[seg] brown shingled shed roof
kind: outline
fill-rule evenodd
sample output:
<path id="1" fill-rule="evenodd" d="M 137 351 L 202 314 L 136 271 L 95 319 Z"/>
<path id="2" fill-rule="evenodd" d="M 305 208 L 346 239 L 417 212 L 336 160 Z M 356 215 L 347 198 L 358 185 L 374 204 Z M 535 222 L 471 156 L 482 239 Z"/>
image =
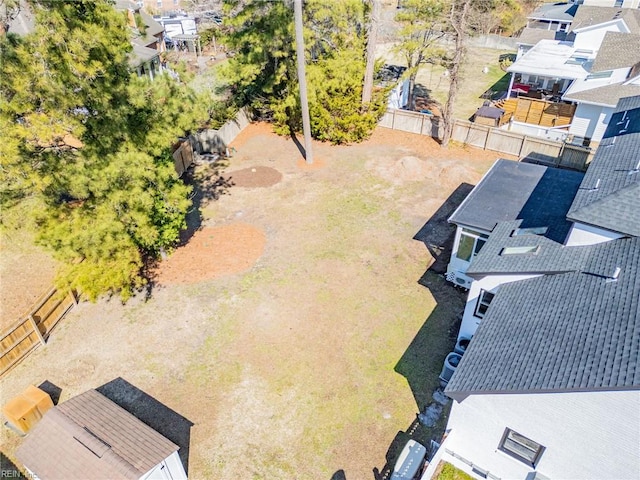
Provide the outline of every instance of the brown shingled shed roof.
<path id="1" fill-rule="evenodd" d="M 18 459 L 42 480 L 53 479 L 113 480 L 124 479 L 138 479 L 177 450 L 179 447 L 95 390 L 90 390 L 59 405 L 48 412 L 27 437 L 16 453 Z"/>

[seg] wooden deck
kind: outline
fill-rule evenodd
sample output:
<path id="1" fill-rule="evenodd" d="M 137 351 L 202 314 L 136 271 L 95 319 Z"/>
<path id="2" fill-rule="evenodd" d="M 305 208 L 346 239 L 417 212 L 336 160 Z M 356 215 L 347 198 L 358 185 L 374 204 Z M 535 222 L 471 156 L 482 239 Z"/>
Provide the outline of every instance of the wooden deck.
<path id="1" fill-rule="evenodd" d="M 502 108 L 505 112 L 500 121 L 500 125 L 507 123 L 512 119 L 519 122 L 546 127 L 556 127 L 567 126 L 571 123 L 575 110 L 576 106 L 571 104 L 551 102 L 547 101 L 527 98 L 511 98 L 498 101 L 495 106 Z"/>

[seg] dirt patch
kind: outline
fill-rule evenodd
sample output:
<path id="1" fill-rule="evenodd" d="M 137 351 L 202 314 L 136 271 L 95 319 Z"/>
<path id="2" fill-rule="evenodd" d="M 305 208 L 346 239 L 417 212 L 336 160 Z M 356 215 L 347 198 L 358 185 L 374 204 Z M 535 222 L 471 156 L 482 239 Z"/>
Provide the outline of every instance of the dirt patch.
<path id="1" fill-rule="evenodd" d="M 326 167 L 326 162 L 321 158 L 315 158 L 314 156 L 313 163 L 310 164 L 306 163 L 305 159 L 299 159 L 296 164 L 299 169 L 305 171 L 312 170 L 316 170 Z"/>
<path id="2" fill-rule="evenodd" d="M 282 174 L 275 169 L 269 167 L 259 166 L 255 166 L 226 173 L 229 175 L 228 181 L 234 186 L 248 188 L 268 187 L 276 184 L 282 180 Z"/>
<path id="3" fill-rule="evenodd" d="M 169 258 L 161 263 L 156 274 L 157 282 L 162 285 L 197 283 L 224 275 L 241 272 L 251 267 L 262 254 L 266 241 L 265 232 L 250 225 L 242 223 L 235 223 L 229 225 L 205 228 L 196 232 L 186 245 L 177 249 Z"/>
<path id="4" fill-rule="evenodd" d="M 2 247 L 0 251 L 0 281 L 2 285 L 0 292 L 0 331 L 4 330 L 25 314 L 38 298 L 52 288 L 54 279 L 58 265 L 56 261 L 44 252 L 39 250 L 28 252 L 15 251 L 20 245 L 15 248 L 2 238 Z"/>

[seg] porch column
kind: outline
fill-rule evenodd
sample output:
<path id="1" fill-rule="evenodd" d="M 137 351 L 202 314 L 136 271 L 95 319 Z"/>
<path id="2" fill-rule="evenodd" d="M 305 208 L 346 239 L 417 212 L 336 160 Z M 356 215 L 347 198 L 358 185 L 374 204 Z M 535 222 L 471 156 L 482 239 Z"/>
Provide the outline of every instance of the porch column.
<path id="1" fill-rule="evenodd" d="M 514 81 L 515 76 L 515 72 L 512 72 L 507 94 L 506 98 L 508 99 L 511 98 L 511 94 L 512 88 Z"/>

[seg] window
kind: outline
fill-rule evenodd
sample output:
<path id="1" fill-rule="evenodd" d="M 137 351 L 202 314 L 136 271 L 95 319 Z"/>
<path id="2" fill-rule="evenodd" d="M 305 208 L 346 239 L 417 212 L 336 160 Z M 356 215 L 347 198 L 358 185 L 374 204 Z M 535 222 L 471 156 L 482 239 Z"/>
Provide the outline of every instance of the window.
<path id="1" fill-rule="evenodd" d="M 540 249 L 540 245 L 536 246 L 532 246 L 512 247 L 507 247 L 503 248 L 500 255 L 502 256 L 509 255 L 537 254 Z"/>
<path id="2" fill-rule="evenodd" d="M 610 71 L 603 71 L 592 73 L 586 76 L 584 80 L 590 80 L 597 79 L 610 78 L 613 72 L 614 71 L 608 70 Z"/>
<path id="3" fill-rule="evenodd" d="M 474 316 L 481 318 L 483 318 L 489 306 L 495 295 L 495 294 L 485 290 L 481 290 L 478 299 L 474 313 Z"/>
<path id="4" fill-rule="evenodd" d="M 465 261 L 470 262 L 473 256 L 477 255 L 489 236 L 478 232 L 463 228 L 460 238 L 456 255 L 457 258 Z"/>
<path id="5" fill-rule="evenodd" d="M 543 235 L 547 233 L 549 227 L 530 227 L 526 228 L 519 228 L 515 229 L 512 233 L 512 237 L 514 236 L 529 235 Z"/>
<path id="6" fill-rule="evenodd" d="M 508 428 L 506 428 L 498 448 L 505 453 L 528 465 L 534 467 L 542 454 L 545 448 L 541 445 Z"/>

